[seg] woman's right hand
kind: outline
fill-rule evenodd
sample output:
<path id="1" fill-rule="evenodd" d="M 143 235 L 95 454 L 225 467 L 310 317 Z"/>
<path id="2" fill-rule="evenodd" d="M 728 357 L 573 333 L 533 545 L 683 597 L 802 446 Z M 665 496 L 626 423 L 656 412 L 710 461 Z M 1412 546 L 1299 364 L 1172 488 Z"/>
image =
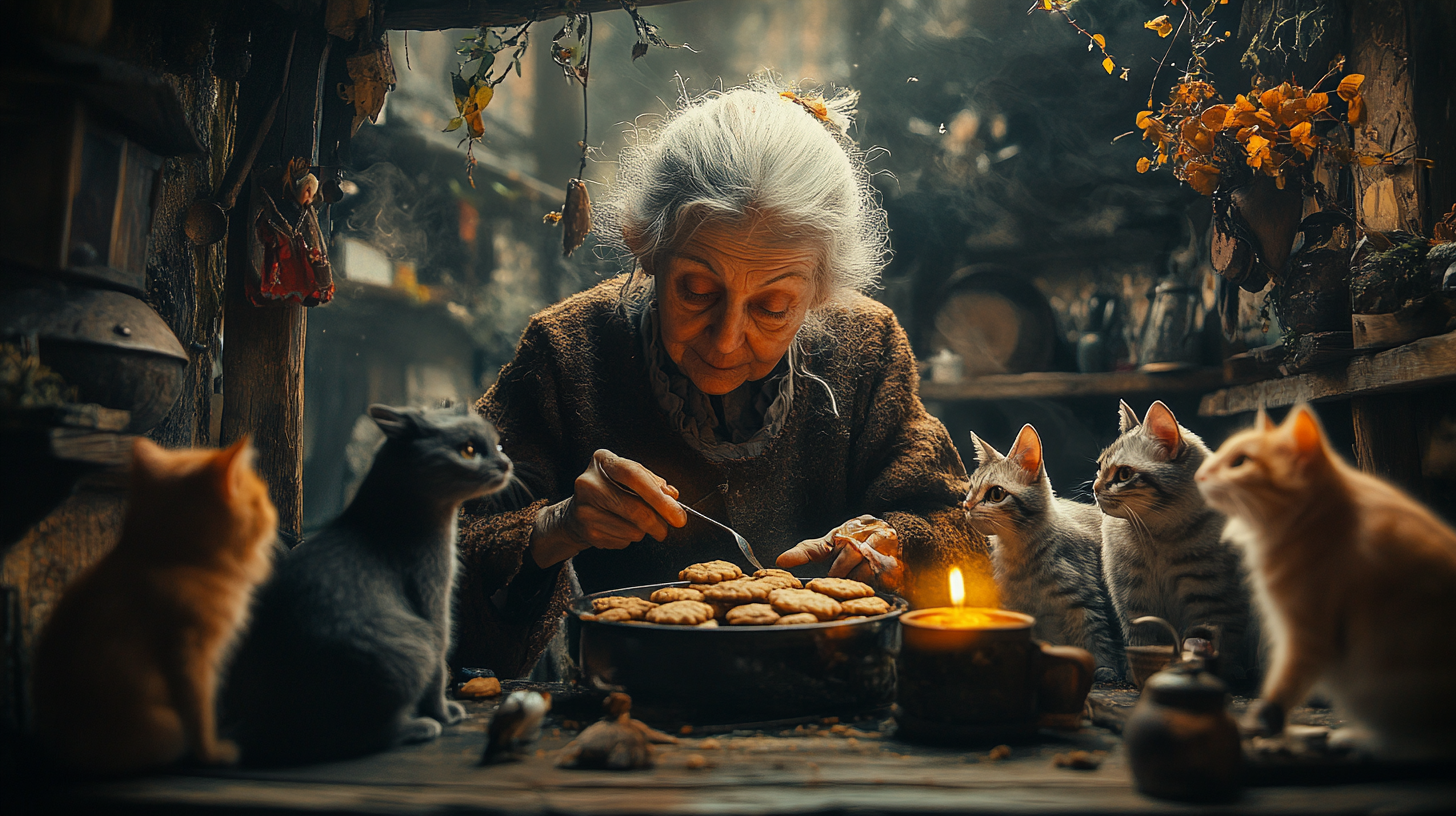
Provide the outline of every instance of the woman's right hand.
<path id="1" fill-rule="evenodd" d="M 683 527 L 687 520 L 686 513 L 678 503 L 678 490 L 637 462 L 618 456 L 602 448 L 593 454 L 592 461 L 575 481 L 573 496 L 544 508 L 538 513 L 531 541 L 531 553 L 538 566 L 545 568 L 567 559 L 588 548 L 621 549 L 646 537 L 664 541 L 670 527 Z M 630 495 L 612 484 L 606 476 L 631 489 L 636 495 Z"/>

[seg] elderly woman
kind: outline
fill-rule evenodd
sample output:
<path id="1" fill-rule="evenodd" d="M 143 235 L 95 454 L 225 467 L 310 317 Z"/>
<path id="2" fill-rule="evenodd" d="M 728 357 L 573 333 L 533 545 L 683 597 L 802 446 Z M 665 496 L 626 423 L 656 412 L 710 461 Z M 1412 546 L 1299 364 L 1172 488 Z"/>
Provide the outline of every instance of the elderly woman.
<path id="1" fill-rule="evenodd" d="M 886 252 L 886 230 L 860 155 L 843 131 L 852 94 L 828 102 L 760 88 L 739 88 L 690 103 L 627 152 L 597 233 L 629 253 L 637 270 L 562 301 L 532 318 L 511 361 L 476 407 L 499 428 L 503 447 L 535 501 L 523 509 L 492 513 L 485 505 L 467 506 L 461 521 L 456 661 L 514 675 L 529 668 L 557 628 L 575 576 L 585 592 L 674 580 L 680 568 L 718 558 L 751 568 L 726 533 L 684 513 L 679 501 L 740 531 L 763 562 L 863 580 L 894 575 L 894 588 L 920 603 L 944 598 L 947 568 L 985 562 L 985 544 L 967 527 L 960 503 L 967 489 L 966 472 L 943 426 L 926 412 L 917 395 L 917 368 L 907 337 L 889 309 L 859 293 L 876 283 Z M 895 532 L 878 543 L 897 568 L 876 573 L 855 548 L 836 545 L 833 530 L 865 513 L 887 522 Z"/>

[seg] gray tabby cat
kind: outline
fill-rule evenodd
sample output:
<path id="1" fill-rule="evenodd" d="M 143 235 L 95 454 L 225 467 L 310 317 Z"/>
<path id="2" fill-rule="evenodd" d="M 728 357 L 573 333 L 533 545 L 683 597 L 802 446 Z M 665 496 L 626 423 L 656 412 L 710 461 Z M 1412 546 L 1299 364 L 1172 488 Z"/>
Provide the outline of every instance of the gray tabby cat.
<path id="1" fill-rule="evenodd" d="M 379 751 L 398 744 L 431 740 L 465 716 L 463 707 L 444 698 L 450 673 L 445 662 L 451 630 L 451 596 L 455 579 L 457 518 L 462 502 L 500 490 L 511 478 L 511 462 L 499 450 L 496 430 L 476 413 L 455 409 L 423 411 L 373 405 L 368 413 L 387 436 L 353 501 L 336 520 L 283 557 L 255 605 L 252 624 L 234 664 L 224 699 L 225 718 L 248 764 L 284 764 L 323 761 Z"/>
<path id="2" fill-rule="evenodd" d="M 1258 635 L 1252 630 L 1250 598 L 1240 551 L 1226 535 L 1226 517 L 1207 505 L 1195 482 L 1195 473 L 1211 452 L 1199 437 L 1180 425 L 1164 403 L 1154 402 L 1141 422 L 1125 401 L 1120 404 L 1120 436 L 1101 455 L 1093 493 L 1102 512 L 1103 563 L 1111 596 L 1127 643 L 1137 645 L 1165 642 L 1156 626 L 1130 627 L 1130 620 L 1149 615 L 1165 618 L 1184 637 L 1198 636 L 1212 641 L 1220 656 L 1220 673 L 1228 680 L 1242 680 L 1253 663 L 1250 656 Z"/>
<path id="3" fill-rule="evenodd" d="M 1097 663 L 1097 680 L 1108 681 L 1122 677 L 1124 656 L 1121 636 L 1103 579 L 1101 559 L 1101 515 L 1095 506 L 1056 497 L 1044 467 L 1042 445 L 1035 428 L 1025 424 L 1009 453 L 1005 457 L 972 432 L 978 463 L 965 504 L 969 525 L 991 539 L 995 579 L 1005 608 L 1035 616 L 1034 636 L 1055 644 L 1079 646 L 1091 651 Z"/>

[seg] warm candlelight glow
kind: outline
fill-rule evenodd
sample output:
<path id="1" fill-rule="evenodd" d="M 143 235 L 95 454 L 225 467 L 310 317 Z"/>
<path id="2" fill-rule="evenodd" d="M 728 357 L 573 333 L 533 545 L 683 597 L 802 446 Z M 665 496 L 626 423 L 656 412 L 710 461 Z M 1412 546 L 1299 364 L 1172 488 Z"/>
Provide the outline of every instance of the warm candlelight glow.
<path id="1" fill-rule="evenodd" d="M 965 591 L 964 580 L 962 572 L 959 567 L 954 567 L 950 570 L 949 577 L 949 587 L 951 599 L 954 606 L 959 608 L 964 605 L 965 599 Z"/>

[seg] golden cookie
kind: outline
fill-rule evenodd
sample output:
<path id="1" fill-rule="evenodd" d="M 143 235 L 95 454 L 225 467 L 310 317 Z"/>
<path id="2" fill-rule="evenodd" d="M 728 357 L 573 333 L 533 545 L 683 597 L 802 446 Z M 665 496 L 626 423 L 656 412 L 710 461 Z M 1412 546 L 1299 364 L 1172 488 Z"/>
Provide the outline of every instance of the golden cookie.
<path id="1" fill-rule="evenodd" d="M 842 601 L 843 613 L 849 615 L 872 616 L 884 614 L 890 611 L 890 604 L 883 599 L 876 596 L 871 596 Z"/>
<path id="2" fill-rule="evenodd" d="M 766 601 L 770 592 L 777 587 L 759 581 L 748 579 L 741 579 L 719 583 L 703 592 L 703 598 L 707 603 L 736 605 Z"/>
<path id="3" fill-rule="evenodd" d="M 815 578 L 808 583 L 808 589 L 841 601 L 874 596 L 874 589 L 868 585 L 858 581 L 840 578 Z"/>
<path id="4" fill-rule="evenodd" d="M 802 582 L 795 576 L 785 570 L 770 568 L 756 571 L 753 575 L 754 579 L 782 584 L 781 588 L 803 588 Z"/>
<path id="5" fill-rule="evenodd" d="M 626 607 L 614 607 L 603 611 L 595 616 L 594 619 L 600 621 L 624 622 L 636 619 L 641 619 L 647 610 L 641 610 L 640 614 L 634 615 L 634 610 Z"/>
<path id="6" fill-rule="evenodd" d="M 696 626 L 714 618 L 713 607 L 699 601 L 684 600 L 667 603 L 648 611 L 646 620 L 652 623 L 672 625 Z"/>
<path id="7" fill-rule="evenodd" d="M 738 566 L 726 561 L 718 560 L 691 565 L 679 573 L 679 579 L 695 583 L 714 584 L 743 577 L 742 571 Z"/>
<path id="8" fill-rule="evenodd" d="M 862 615 L 844 615 L 834 619 L 837 621 L 853 621 L 866 619 L 866 616 Z"/>
<path id="9" fill-rule="evenodd" d="M 666 587 L 654 591 L 651 596 L 651 601 L 660 604 L 684 600 L 703 601 L 703 595 L 701 591 L 687 587 Z"/>
<path id="10" fill-rule="evenodd" d="M 819 619 L 815 615 L 808 613 L 795 613 L 780 617 L 775 623 L 775 625 L 793 625 L 819 623 Z"/>
<path id="11" fill-rule="evenodd" d="M 842 608 L 839 602 L 825 595 L 806 589 L 777 589 L 770 594 L 769 599 L 774 609 L 781 614 L 810 613 L 822 621 L 832 619 L 840 614 Z"/>
<path id="12" fill-rule="evenodd" d="M 698 624 L 696 628 L 715 628 L 719 626 L 717 619 L 711 619 L 702 623 Z"/>
<path id="13" fill-rule="evenodd" d="M 762 603 L 752 603 L 735 607 L 726 614 L 726 622 L 731 625 L 770 625 L 776 622 L 780 617 L 770 604 Z"/>
<path id="14" fill-rule="evenodd" d="M 593 599 L 592 604 L 594 611 L 600 613 L 609 609 L 624 608 L 631 610 L 639 610 L 633 617 L 639 620 L 646 611 L 657 605 L 653 602 L 636 596 L 607 596 Z"/>
<path id="15" fill-rule="evenodd" d="M 711 583 L 691 583 L 685 588 L 697 591 L 701 593 L 715 585 Z"/>

